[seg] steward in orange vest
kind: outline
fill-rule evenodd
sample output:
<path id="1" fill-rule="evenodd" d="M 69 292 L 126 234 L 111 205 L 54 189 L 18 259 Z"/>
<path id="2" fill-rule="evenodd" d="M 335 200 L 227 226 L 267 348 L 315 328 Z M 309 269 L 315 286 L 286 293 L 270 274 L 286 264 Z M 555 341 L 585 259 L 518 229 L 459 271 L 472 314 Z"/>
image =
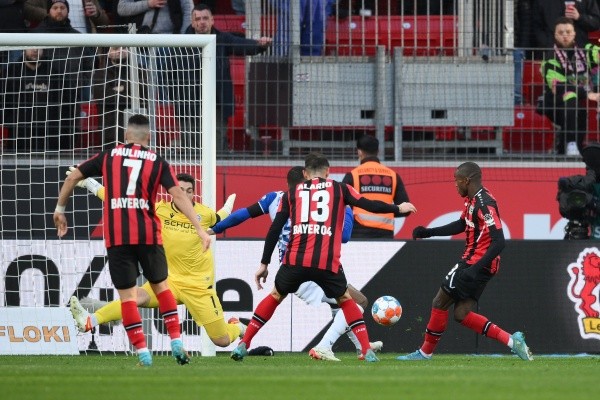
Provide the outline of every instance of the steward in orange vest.
<path id="1" fill-rule="evenodd" d="M 409 201 L 404 185 L 399 175 L 393 170 L 381 164 L 377 156 L 379 145 L 378 139 L 370 135 L 364 135 L 357 140 L 357 152 L 361 164 L 345 175 L 343 182 L 352 186 L 362 195 L 371 200 L 378 200 L 388 203 L 400 204 Z M 375 214 L 357 207 L 353 207 L 355 221 L 351 238 L 394 238 L 394 217 L 406 217 L 408 213 Z"/>

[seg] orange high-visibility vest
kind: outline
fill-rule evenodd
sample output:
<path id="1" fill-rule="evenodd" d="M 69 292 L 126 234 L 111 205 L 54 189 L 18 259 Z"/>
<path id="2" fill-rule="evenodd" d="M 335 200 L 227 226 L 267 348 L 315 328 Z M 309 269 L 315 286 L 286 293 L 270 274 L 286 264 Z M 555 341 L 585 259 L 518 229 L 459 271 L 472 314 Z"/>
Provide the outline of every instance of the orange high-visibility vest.
<path id="1" fill-rule="evenodd" d="M 393 203 L 397 185 L 397 174 L 391 169 L 375 161 L 368 161 L 363 163 L 351 171 L 353 179 L 353 187 L 363 196 L 371 200 L 379 200 L 388 203 Z M 394 227 L 394 213 L 380 214 L 372 213 L 358 207 L 354 207 L 353 212 L 356 221 L 365 227 L 383 229 L 393 231 Z"/>

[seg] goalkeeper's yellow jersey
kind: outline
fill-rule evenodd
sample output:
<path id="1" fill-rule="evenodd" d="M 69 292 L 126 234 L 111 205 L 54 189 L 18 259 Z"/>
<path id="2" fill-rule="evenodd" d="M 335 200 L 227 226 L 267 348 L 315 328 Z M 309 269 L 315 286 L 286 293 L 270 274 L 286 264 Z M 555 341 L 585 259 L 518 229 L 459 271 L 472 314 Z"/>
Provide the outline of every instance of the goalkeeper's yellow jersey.
<path id="1" fill-rule="evenodd" d="M 212 250 L 203 251 L 202 243 L 193 226 L 185 215 L 177 209 L 173 202 L 168 202 L 161 200 L 156 205 L 156 213 L 162 224 L 162 237 L 168 265 L 170 283 L 185 287 L 191 287 L 204 289 L 214 285 L 214 260 Z M 217 223 L 217 215 L 215 211 L 199 203 L 194 203 L 194 209 L 203 228 L 207 229 Z"/>

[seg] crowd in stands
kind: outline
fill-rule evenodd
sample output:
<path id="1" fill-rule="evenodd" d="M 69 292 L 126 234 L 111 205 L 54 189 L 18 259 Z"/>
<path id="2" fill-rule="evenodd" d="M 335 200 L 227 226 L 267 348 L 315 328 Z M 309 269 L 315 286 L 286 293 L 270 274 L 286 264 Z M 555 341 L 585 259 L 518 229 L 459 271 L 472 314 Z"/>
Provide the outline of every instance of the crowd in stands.
<path id="1" fill-rule="evenodd" d="M 114 103 L 111 99 L 126 92 L 109 93 L 107 88 L 97 89 L 104 78 L 108 83 L 116 70 L 120 75 L 128 69 L 122 67 L 127 58 L 124 49 L 106 49 L 99 53 L 83 47 L 30 51 L 0 51 L 1 100 L 4 104 L 0 125 L 10 128 L 14 141 L 9 141 L 7 146 L 17 149 L 57 150 L 74 144 L 68 139 L 39 140 L 37 128 L 47 130 L 45 136 L 55 136 L 54 130 L 70 137 L 76 127 L 75 119 L 79 112 L 77 108 L 64 106 L 97 100 L 106 124 L 119 125 L 115 107 L 123 110 L 127 105 L 126 100 Z M 212 14 L 244 15 L 247 2 L 243 0 L 217 1 L 209 0 L 0 0 L 0 32 L 81 33 L 128 32 L 126 24 L 135 23 L 139 33 L 167 33 L 177 34 L 194 33 L 192 16 L 194 7 L 201 1 Z M 596 37 L 595 32 L 600 31 L 600 0 L 514 0 L 515 18 L 515 105 L 526 102 L 521 91 L 523 60 L 543 60 L 553 56 L 548 52 L 555 44 L 554 22 L 560 17 L 567 17 L 574 21 L 576 48 L 583 49 Z M 456 15 L 459 0 L 300 0 L 300 54 L 314 56 L 325 55 L 325 23 L 333 18 L 339 20 L 355 15 L 365 16 L 394 14 L 399 15 Z M 218 46 L 232 48 L 221 52 L 221 56 L 258 54 L 270 48 L 273 55 L 288 56 L 290 43 L 289 0 L 261 0 L 261 11 L 276 14 L 277 28 L 272 33 L 272 41 L 265 38 L 242 44 L 242 50 L 233 48 L 239 42 L 224 35 Z M 224 119 L 219 121 L 219 130 L 226 126 L 234 105 L 229 63 L 223 60 L 217 85 L 225 90 L 220 96 L 218 108 L 223 111 Z M 44 118 L 41 110 L 36 111 L 35 105 L 45 103 L 60 111 L 61 119 L 55 123 L 55 128 L 43 124 Z M 119 139 L 119 129 L 112 129 L 104 138 L 111 142 Z M 172 101 L 173 94 L 159 92 L 160 101 Z M 35 106 L 28 113 L 20 112 L 26 102 Z M 44 76 L 30 84 L 23 84 L 32 76 Z M 171 78 L 165 75 L 158 79 L 160 84 Z M 22 127 L 25 121 L 31 122 L 26 131 Z M 211 33 L 222 33 L 211 25 Z M 17 99 L 14 90 L 25 95 Z M 221 145 L 221 151 L 227 148 L 226 143 Z M 29 136 L 31 143 L 22 142 Z M 58 85 L 63 90 L 53 92 Z M 103 72 L 96 71 L 101 65 Z"/>

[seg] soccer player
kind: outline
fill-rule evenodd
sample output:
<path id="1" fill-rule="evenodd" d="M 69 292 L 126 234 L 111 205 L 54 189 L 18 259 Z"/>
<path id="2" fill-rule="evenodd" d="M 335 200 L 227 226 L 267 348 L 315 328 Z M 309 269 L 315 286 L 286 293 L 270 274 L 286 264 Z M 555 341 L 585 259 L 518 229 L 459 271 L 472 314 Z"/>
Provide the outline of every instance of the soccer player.
<path id="1" fill-rule="evenodd" d="M 125 137 L 127 144 L 122 144 L 97 154 L 84 162 L 67 176 L 61 188 L 53 218 L 59 238 L 67 233 L 67 222 L 64 212 L 70 196 L 78 182 L 90 176 L 103 176 L 106 187 L 106 197 L 104 201 L 103 226 L 111 279 L 119 294 L 124 327 L 131 343 L 136 348 L 141 366 L 152 366 L 152 357 L 147 347 L 137 303 L 137 289 L 136 280 L 139 275 L 138 263 L 156 296 L 163 319 L 171 340 L 171 350 L 178 363 L 183 365 L 189 363 L 189 357 L 183 347 L 176 302 L 166 282 L 168 272 L 162 241 L 161 226 L 155 211 L 155 201 L 159 186 L 163 186 L 173 198 L 174 204 L 190 221 L 202 244 L 203 252 L 209 248 L 211 239 L 198 220 L 191 203 L 176 185 L 176 177 L 168 162 L 148 148 L 150 133 L 148 117 L 137 114 L 129 118 Z"/>
<path id="2" fill-rule="evenodd" d="M 505 240 L 496 200 L 482 184 L 482 171 L 476 163 L 467 162 L 458 166 L 454 173 L 455 185 L 460 196 L 465 198 L 464 209 L 459 219 L 446 225 L 434 228 L 416 227 L 413 231 L 413 238 L 428 238 L 432 236 L 448 236 L 466 232 L 466 246 L 461 258 L 445 277 L 433 301 L 430 319 L 426 327 L 424 341 L 421 347 L 414 352 L 407 355 L 397 357 L 398 360 L 429 360 L 446 328 L 450 307 L 454 306 L 454 320 L 477 333 L 494 339 L 507 346 L 523 360 L 533 360 L 532 354 L 525 342 L 523 333 L 517 332 L 511 335 L 490 321 L 484 316 L 472 311 L 490 279 L 497 273 L 500 262 L 500 254 L 505 245 Z"/>
<path id="3" fill-rule="evenodd" d="M 237 338 L 243 336 L 245 325 L 235 318 L 230 318 L 227 324 L 224 319 L 222 307 L 214 286 L 214 258 L 211 250 L 202 251 L 199 238 L 192 229 L 190 221 L 172 201 L 159 200 L 156 204 L 156 212 L 163 229 L 163 240 L 169 272 L 167 283 L 172 292 L 177 303 L 185 305 L 196 323 L 200 326 L 204 326 L 208 336 L 215 345 L 225 348 Z M 203 228 L 208 228 L 231 213 L 236 195 L 230 196 L 222 209 L 216 212 L 202 204 L 194 202 L 195 188 L 195 178 L 187 173 L 176 174 L 179 187 L 193 206 L 194 211 Z M 91 314 L 82 307 L 77 298 L 73 296 L 70 301 L 70 308 L 79 330 L 85 333 L 100 324 L 121 320 L 121 309 L 119 300 L 111 302 Z M 148 282 L 138 289 L 137 305 L 146 308 L 156 308 L 159 304 Z M 79 184 L 104 201 L 105 190 L 98 182 L 90 177 Z"/>
<path id="4" fill-rule="evenodd" d="M 268 322 L 277 307 L 288 294 L 296 292 L 301 284 L 307 281 L 314 281 L 322 288 L 326 296 L 336 299 L 349 325 L 361 344 L 361 359 L 371 362 L 379 361 L 370 346 L 367 330 L 362 317 L 362 313 L 349 293 L 345 276 L 340 262 L 341 236 L 346 205 L 357 206 L 375 212 L 416 212 L 415 208 L 410 202 L 397 205 L 367 200 L 348 185 L 327 178 L 329 173 L 329 163 L 325 157 L 317 153 L 311 153 L 306 157 L 304 175 L 305 181 L 283 195 L 277 213 L 266 238 L 261 264 L 255 275 L 255 280 L 258 290 L 262 289 L 268 275 L 268 264 L 282 229 L 289 218 L 291 228 L 288 245 L 283 260 L 283 265 L 279 268 L 275 278 L 275 285 L 271 292 L 258 305 L 241 341 L 231 354 L 232 360 L 241 361 L 248 354 L 247 349 L 256 333 Z"/>
<path id="5" fill-rule="evenodd" d="M 325 296 L 323 289 L 311 280 L 301 284 L 295 295 L 309 305 L 316 306 L 325 303 L 331 307 L 333 322 L 319 343 L 308 352 L 312 359 L 331 361 L 340 361 L 332 351 L 332 346 L 345 332 L 356 347 L 358 355 L 362 354 L 360 342 L 349 328 L 344 317 L 343 313 L 339 313 L 340 309 L 337 303 L 336 299 Z M 257 202 L 245 208 L 236 210 L 229 216 L 207 230 L 208 233 L 220 234 L 227 229 L 239 225 L 250 218 L 254 218 L 268 214 L 274 220 L 284 191 L 274 191 L 266 194 Z M 291 168 L 287 174 L 287 187 L 292 190 L 300 183 L 304 181 L 304 167 L 297 166 Z M 278 242 L 279 260 L 281 264 L 289 241 L 290 227 L 289 219 L 282 229 Z M 349 241 L 353 228 L 353 215 L 350 207 L 346 207 L 342 235 L 342 244 Z M 358 290 L 351 285 L 347 285 L 349 292 L 363 313 L 368 304 L 367 298 Z M 369 343 L 372 350 L 379 351 L 383 345 L 381 341 Z"/>

